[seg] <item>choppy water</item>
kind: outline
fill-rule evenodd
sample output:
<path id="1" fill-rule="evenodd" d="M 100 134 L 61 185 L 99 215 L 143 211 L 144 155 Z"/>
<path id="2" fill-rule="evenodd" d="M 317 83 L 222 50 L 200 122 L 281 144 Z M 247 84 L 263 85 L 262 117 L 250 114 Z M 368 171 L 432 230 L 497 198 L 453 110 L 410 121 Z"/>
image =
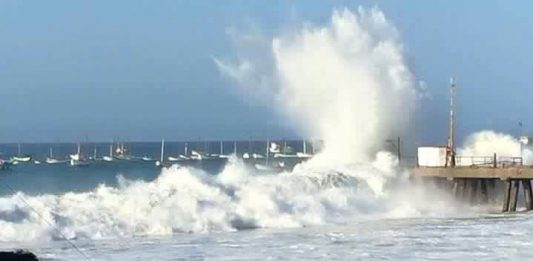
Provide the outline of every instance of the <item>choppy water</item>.
<path id="1" fill-rule="evenodd" d="M 485 216 L 457 219 L 452 218 L 432 219 L 367 220 L 340 226 L 329 226 L 287 229 L 263 229 L 221 233 L 199 234 L 178 234 L 162 237 L 147 237 L 121 238 L 117 240 L 76 240 L 75 242 L 92 260 L 529 260 L 533 259 L 531 235 L 530 229 L 533 225 L 533 221 L 527 213 L 509 216 Z M 63 240 L 50 242 L 15 244 L 3 243 L 1 248 L 24 247 L 34 250 L 42 259 L 57 260 L 82 260 L 82 256 Z"/>
<path id="2" fill-rule="evenodd" d="M 62 237 L 67 237 L 92 260 L 355 260 L 447 260 L 451 259 L 472 260 L 530 259 L 532 218 L 528 213 L 511 215 L 489 214 L 500 208 L 498 201 L 490 208 L 474 209 L 452 203 L 435 195 L 436 191 L 418 191 L 413 187 L 397 189 L 392 182 L 383 188 L 375 185 L 383 181 L 372 179 L 385 174 L 387 180 L 396 180 L 390 173 L 401 173 L 401 170 L 384 170 L 367 164 L 327 169 L 306 169 L 285 173 L 259 173 L 238 159 L 232 159 L 225 167 L 220 162 L 174 167 L 161 171 L 151 162 L 99 162 L 84 168 L 76 168 L 65 165 L 47 165 L 19 164 L 9 171 L 0 173 L 0 182 L 9 186 L 0 186 L 0 249 L 29 249 L 45 260 L 83 260 L 83 256 Z M 44 219 L 53 224 L 61 233 L 52 228 Z"/>

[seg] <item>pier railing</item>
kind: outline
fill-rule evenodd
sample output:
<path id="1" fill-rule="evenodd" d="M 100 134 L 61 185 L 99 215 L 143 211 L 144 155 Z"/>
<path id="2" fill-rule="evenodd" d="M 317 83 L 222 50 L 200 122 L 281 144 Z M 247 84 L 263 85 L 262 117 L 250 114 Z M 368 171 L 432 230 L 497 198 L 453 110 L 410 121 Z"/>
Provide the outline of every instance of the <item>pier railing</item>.
<path id="1" fill-rule="evenodd" d="M 494 156 L 456 156 L 456 166 L 467 167 L 504 167 L 502 168 L 508 167 L 512 167 L 523 166 L 523 157 L 514 157 L 502 156 L 498 157 Z"/>

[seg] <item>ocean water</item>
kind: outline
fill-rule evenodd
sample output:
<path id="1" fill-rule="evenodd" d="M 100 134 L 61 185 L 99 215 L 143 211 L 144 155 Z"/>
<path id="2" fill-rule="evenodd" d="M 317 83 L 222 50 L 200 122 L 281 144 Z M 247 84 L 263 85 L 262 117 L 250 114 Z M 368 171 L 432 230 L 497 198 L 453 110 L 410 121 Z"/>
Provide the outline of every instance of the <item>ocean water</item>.
<path id="1" fill-rule="evenodd" d="M 533 221 L 529 213 L 499 214 L 500 202 L 494 201 L 491 206 L 471 207 L 452 200 L 432 190 L 421 190 L 393 177 L 382 190 L 387 193 L 378 194 L 366 175 L 354 174 L 350 171 L 377 173 L 364 166 L 355 166 L 341 170 L 296 169 L 282 173 L 260 173 L 240 159 L 232 158 L 217 167 L 208 163 L 182 166 L 176 165 L 161 170 L 149 162 L 101 162 L 82 168 L 71 167 L 67 165 L 19 164 L 8 171 L 0 172 L 1 191 L 0 202 L 0 250 L 27 249 L 33 251 L 43 260 L 114 260 L 425 260 L 479 260 L 532 259 L 530 233 Z M 414 198 L 402 198 L 412 193 Z"/>

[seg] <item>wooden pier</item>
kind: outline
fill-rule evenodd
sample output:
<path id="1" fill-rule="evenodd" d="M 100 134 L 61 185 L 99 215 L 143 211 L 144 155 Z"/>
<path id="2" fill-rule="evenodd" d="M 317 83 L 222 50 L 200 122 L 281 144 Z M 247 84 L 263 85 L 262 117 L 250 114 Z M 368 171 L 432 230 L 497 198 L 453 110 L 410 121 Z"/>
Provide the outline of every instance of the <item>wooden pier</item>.
<path id="1" fill-rule="evenodd" d="M 490 198 L 495 199 L 498 195 L 496 188 L 496 183 L 503 183 L 503 195 L 502 212 L 513 212 L 517 209 L 520 187 L 523 192 L 525 210 L 533 210 L 533 195 L 531 182 L 533 179 L 533 166 L 508 166 L 495 164 L 492 166 L 467 166 L 445 167 L 416 167 L 411 169 L 411 174 L 414 179 L 432 179 L 448 187 L 450 191 L 457 198 L 475 204 L 487 204 Z"/>

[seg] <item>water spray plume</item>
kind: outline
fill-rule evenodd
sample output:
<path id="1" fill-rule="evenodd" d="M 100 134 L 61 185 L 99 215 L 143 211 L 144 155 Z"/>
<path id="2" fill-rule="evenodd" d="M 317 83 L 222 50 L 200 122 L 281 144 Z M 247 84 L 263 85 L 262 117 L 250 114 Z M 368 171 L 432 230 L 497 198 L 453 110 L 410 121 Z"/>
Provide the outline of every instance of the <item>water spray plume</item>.
<path id="1" fill-rule="evenodd" d="M 275 105 L 288 120 L 295 123 L 299 133 L 324 140 L 324 150 L 312 162 L 321 164 L 343 164 L 357 162 L 370 162 L 382 146 L 387 138 L 403 134 L 408 125 L 415 101 L 415 90 L 412 75 L 405 63 L 402 48 L 397 31 L 388 21 L 380 10 L 359 8 L 357 12 L 344 9 L 334 11 L 330 23 L 323 27 L 305 27 L 293 34 L 274 37 L 271 44 L 272 64 L 272 71 L 259 71 L 252 69 L 256 57 L 241 57 L 239 63 L 231 64 L 217 60 L 220 70 L 226 75 L 248 90 L 249 86 L 264 86 L 265 80 L 260 85 L 252 80 L 270 78 L 270 95 L 264 102 L 271 103 L 273 99 Z"/>

